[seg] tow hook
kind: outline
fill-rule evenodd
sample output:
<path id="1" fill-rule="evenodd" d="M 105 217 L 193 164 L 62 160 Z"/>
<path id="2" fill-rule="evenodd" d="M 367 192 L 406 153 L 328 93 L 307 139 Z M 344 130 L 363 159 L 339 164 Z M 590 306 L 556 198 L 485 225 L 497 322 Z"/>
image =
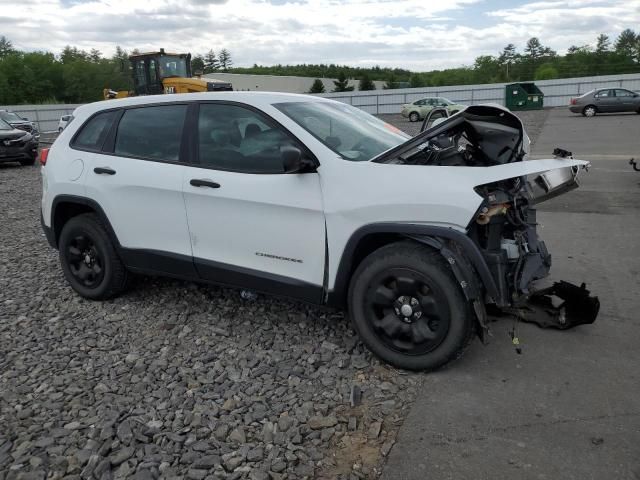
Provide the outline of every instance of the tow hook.
<path id="1" fill-rule="evenodd" d="M 561 280 L 550 287 L 533 293 L 529 298 L 526 304 L 516 310 L 521 321 L 538 324 L 541 328 L 553 328 L 563 330 L 569 329 L 579 325 L 594 323 L 599 312 L 600 304 L 598 297 L 590 296 L 583 282 L 580 287 Z"/>

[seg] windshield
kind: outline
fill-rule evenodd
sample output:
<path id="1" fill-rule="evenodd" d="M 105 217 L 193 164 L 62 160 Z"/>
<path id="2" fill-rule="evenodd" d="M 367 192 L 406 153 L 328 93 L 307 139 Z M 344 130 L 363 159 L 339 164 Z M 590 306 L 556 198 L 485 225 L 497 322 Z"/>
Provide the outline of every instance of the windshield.
<path id="1" fill-rule="evenodd" d="M 13 127 L 12 127 L 6 122 L 2 119 L 0 117 L 0 130 L 13 130 Z"/>
<path id="2" fill-rule="evenodd" d="M 346 104 L 330 102 L 292 102 L 273 105 L 330 149 L 345 159 L 353 161 L 368 161 L 385 151 L 391 148 L 403 143 L 411 137 L 393 126 L 359 109 Z"/>
<path id="3" fill-rule="evenodd" d="M 187 77 L 186 59 L 178 56 L 162 56 L 158 58 L 160 73 L 160 78 L 165 78 L 173 76 L 182 77 Z"/>
<path id="4" fill-rule="evenodd" d="M 15 121 L 21 122 L 24 120 L 21 118 L 16 114 L 12 112 L 4 111 L 0 111 L 0 119 L 1 119 L 7 122 L 17 122 Z"/>

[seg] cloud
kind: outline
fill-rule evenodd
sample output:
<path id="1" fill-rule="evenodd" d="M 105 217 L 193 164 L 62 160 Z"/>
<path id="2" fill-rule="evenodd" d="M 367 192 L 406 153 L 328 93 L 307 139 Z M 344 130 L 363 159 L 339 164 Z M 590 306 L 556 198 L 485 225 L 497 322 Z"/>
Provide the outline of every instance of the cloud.
<path id="1" fill-rule="evenodd" d="M 4 35 L 11 39 L 16 47 L 29 50 L 42 49 L 59 52 L 67 43 L 87 50 L 95 47 L 109 56 L 118 44 L 125 49 L 156 50 L 161 46 L 168 50 L 198 53 L 225 48 L 231 51 L 235 65 L 303 63 L 335 63 L 357 65 L 399 66 L 416 70 L 439 69 L 471 64 L 478 55 L 496 55 L 507 43 L 514 43 L 521 51 L 528 37 L 538 36 L 543 44 L 562 52 L 572 45 L 594 44 L 598 33 L 605 33 L 614 38 L 623 28 L 636 28 L 640 23 L 640 12 L 637 2 L 625 0 L 584 0 L 520 2 L 509 8 L 491 9 L 492 2 L 481 0 L 409 0 L 153 0 L 8 0 L 15 3 L 0 18 Z M 48 22 L 45 36 L 41 26 Z"/>

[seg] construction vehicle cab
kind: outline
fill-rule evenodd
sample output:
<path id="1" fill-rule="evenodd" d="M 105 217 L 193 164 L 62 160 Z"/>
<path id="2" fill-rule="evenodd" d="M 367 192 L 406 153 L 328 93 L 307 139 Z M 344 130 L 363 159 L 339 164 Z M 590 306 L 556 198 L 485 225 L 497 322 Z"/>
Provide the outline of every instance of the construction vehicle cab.
<path id="1" fill-rule="evenodd" d="M 192 78 L 191 65 L 191 54 L 166 53 L 162 48 L 157 52 L 136 54 L 129 56 L 131 72 L 133 80 L 133 91 L 116 91 L 104 89 L 104 99 L 121 98 L 130 96 L 197 92 L 212 91 L 229 91 L 233 90 L 231 83 L 212 79 Z"/>

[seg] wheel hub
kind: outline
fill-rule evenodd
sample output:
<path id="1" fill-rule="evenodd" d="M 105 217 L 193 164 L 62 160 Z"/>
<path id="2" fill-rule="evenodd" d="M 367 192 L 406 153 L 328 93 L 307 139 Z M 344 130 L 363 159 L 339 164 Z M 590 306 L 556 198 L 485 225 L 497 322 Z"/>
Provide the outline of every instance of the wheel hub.
<path id="1" fill-rule="evenodd" d="M 398 318 L 407 323 L 411 323 L 415 320 L 419 319 L 422 315 L 422 308 L 417 298 L 410 296 L 399 296 L 394 303 L 394 309 Z"/>

